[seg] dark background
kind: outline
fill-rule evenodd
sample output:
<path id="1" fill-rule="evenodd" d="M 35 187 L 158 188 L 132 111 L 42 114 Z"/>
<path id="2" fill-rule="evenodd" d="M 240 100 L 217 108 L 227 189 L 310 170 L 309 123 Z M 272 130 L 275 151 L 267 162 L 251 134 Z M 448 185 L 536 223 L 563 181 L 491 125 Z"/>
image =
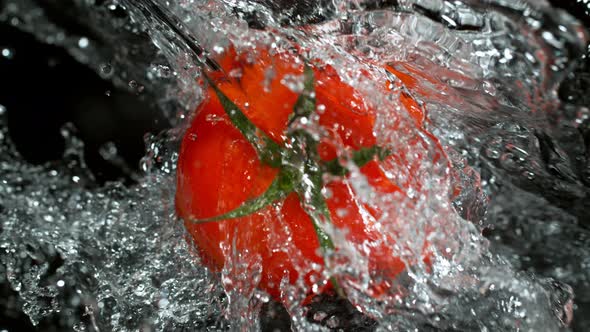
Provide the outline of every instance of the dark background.
<path id="1" fill-rule="evenodd" d="M 11 138 L 24 158 L 33 163 L 40 163 L 61 158 L 64 148 L 64 140 L 59 130 L 65 123 L 70 122 L 79 130 L 78 134 L 85 144 L 85 156 L 89 166 L 100 183 L 126 177 L 119 168 L 104 160 L 99 153 L 99 147 L 108 142 L 114 142 L 121 156 L 135 169 L 144 151 L 143 135 L 147 132 L 156 132 L 162 129 L 166 122 L 161 117 L 157 109 L 142 96 L 118 89 L 86 66 L 73 59 L 65 50 L 39 42 L 31 35 L 3 23 L 0 27 L 0 49 L 7 48 L 14 54 L 9 58 L 0 56 L 0 102 L 7 110 L 7 121 Z"/>

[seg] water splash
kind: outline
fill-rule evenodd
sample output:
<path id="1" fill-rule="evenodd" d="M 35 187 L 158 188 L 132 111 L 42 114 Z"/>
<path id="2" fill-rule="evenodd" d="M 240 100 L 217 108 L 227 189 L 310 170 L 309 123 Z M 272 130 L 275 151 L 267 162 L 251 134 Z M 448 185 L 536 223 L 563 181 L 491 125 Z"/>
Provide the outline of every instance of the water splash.
<path id="1" fill-rule="evenodd" d="M 414 264 L 395 285 L 404 296 L 392 296 L 378 301 L 349 285 L 356 309 L 323 297 L 305 310 L 297 299 L 297 288 L 286 310 L 290 318 L 263 293 L 223 294 L 223 284 L 200 265 L 175 214 L 173 203 L 177 143 L 188 116 L 203 95 L 195 80 L 199 73 L 190 45 L 140 4 L 145 2 L 118 1 L 96 2 L 72 1 L 71 11 L 89 13 L 88 35 L 73 34 L 51 22 L 51 6 L 28 0 L 8 1 L 0 15 L 2 20 L 33 33 L 46 42 L 62 45 L 105 78 L 135 90 L 144 86 L 178 128 L 148 139 L 147 154 L 141 165 L 144 174 L 132 188 L 114 182 L 98 189 L 85 167 L 80 143 L 70 127 L 63 130 L 69 144 L 63 162 L 34 167 L 23 161 L 11 145 L 2 122 L 2 163 L 0 255 L 7 281 L 23 301 L 23 310 L 35 324 L 49 316 L 59 317 L 61 324 L 80 330 L 189 329 L 260 327 L 274 314 L 288 321 L 283 324 L 301 330 L 367 327 L 378 330 L 563 330 L 571 321 L 574 293 L 580 317 L 588 310 L 589 297 L 587 210 L 586 142 L 583 133 L 589 122 L 583 107 L 560 102 L 557 90 L 588 43 L 585 29 L 569 15 L 541 1 L 444 1 L 440 0 L 384 2 L 338 1 L 319 3 L 303 11 L 297 4 L 281 11 L 264 1 L 202 1 L 156 2 L 179 18 L 207 51 L 223 50 L 230 42 L 244 53 L 252 52 L 262 43 L 273 49 L 286 46 L 294 38 L 309 54 L 331 65 L 372 104 L 382 105 L 376 130 L 384 143 L 403 142 L 392 146 L 402 156 L 422 148 L 425 155 L 391 166 L 391 174 L 415 193 L 416 203 L 396 197 L 372 195 L 359 172 L 352 171 L 353 184 L 364 200 L 413 222 L 396 225 L 397 255 L 419 262 L 425 241 L 433 243 L 433 265 Z M 403 93 L 415 97 L 428 112 L 428 129 L 442 140 L 453 167 L 432 161 L 437 152 L 435 142 L 420 132 L 396 102 Z M 374 91 L 387 78 L 396 86 L 389 97 Z M 362 270 L 361 259 L 346 271 L 336 264 L 334 270 L 358 275 Z M 376 68 L 374 63 L 389 63 L 395 76 Z M 462 188 L 454 202 L 449 202 L 448 190 Z M 112 145 L 101 150 L 116 161 Z M 574 325 L 582 327 L 584 318 L 576 318 Z M 358 73 L 371 71 L 370 79 Z M 408 166 L 417 172 L 409 177 Z M 387 130 L 395 123 L 400 130 Z M 238 257 L 231 264 L 244 264 Z M 429 235 L 427 225 L 437 230 Z M 343 238 L 334 229 L 333 238 Z M 483 230 L 490 242 L 480 235 Z"/>

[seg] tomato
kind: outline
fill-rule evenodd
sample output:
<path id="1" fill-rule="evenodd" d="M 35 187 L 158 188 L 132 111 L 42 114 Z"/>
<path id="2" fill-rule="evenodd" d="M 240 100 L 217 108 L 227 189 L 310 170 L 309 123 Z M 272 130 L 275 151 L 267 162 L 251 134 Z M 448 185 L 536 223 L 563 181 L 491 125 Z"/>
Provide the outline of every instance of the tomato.
<path id="1" fill-rule="evenodd" d="M 310 295 L 313 285 L 321 278 L 321 269 L 313 268 L 325 264 L 321 251 L 330 248 L 331 241 L 317 232 L 318 218 L 345 232 L 347 240 L 361 252 L 366 253 L 372 282 L 369 291 L 377 297 L 406 266 L 393 253 L 390 242 L 384 240 L 375 223 L 380 213 L 378 208 L 363 203 L 357 196 L 345 171 L 325 179 L 326 171 L 303 173 L 289 188 L 304 185 L 305 179 L 320 179 L 306 189 L 322 194 L 307 201 L 301 191 L 288 190 L 252 213 L 227 218 L 222 216 L 251 203 L 268 192 L 290 163 L 300 159 L 282 160 L 278 165 L 263 159 L 260 149 L 228 113 L 228 99 L 239 109 L 260 135 L 269 139 L 268 144 L 298 156 L 315 165 L 336 165 L 337 146 L 353 152 L 364 151 L 367 160 L 357 163 L 374 190 L 381 193 L 404 192 L 402 188 L 385 175 L 383 164 L 404 157 L 377 153 L 374 129 L 377 114 L 355 89 L 343 82 L 331 66 L 319 63 L 305 63 L 295 51 L 273 54 L 259 49 L 256 54 L 242 55 L 230 50 L 217 60 L 223 71 L 208 73 L 208 97 L 200 104 L 181 144 L 177 173 L 176 207 L 204 262 L 211 270 L 218 271 L 231 264 L 232 256 L 249 257 L 254 264 L 249 268 L 260 273 L 258 287 L 277 299 L 281 297 L 280 284 L 283 279 L 292 284 L 302 277 Z M 323 130 L 323 137 L 314 139 L 293 129 L 300 118 L 306 121 L 316 121 Z M 401 100 L 419 127 L 425 115 L 411 97 L 404 95 Z M 288 81 L 301 76 L 312 78 L 313 91 L 312 95 L 294 88 L 295 83 Z M 302 96 L 315 103 L 312 114 L 298 115 Z M 334 286 L 328 282 L 323 289 Z M 327 209 L 321 218 L 323 208 Z"/>

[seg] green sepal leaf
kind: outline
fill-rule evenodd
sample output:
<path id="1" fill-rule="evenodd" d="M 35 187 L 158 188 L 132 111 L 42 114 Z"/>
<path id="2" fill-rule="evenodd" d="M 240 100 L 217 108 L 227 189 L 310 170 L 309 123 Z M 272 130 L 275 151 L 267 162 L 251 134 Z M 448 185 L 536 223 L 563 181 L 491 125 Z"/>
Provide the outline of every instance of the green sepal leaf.
<path id="1" fill-rule="evenodd" d="M 310 116 L 314 112 L 316 108 L 315 87 L 315 79 L 313 70 L 310 65 L 306 61 L 304 68 L 304 88 L 302 92 L 299 96 L 294 106 L 294 109 L 288 124 L 290 125 L 296 120 L 300 118 L 305 118 Z"/>
<path id="2" fill-rule="evenodd" d="M 323 186 L 323 172 L 318 162 L 317 147 L 318 142 L 308 133 L 302 130 L 296 130 L 293 134 L 298 143 L 301 152 L 305 151 L 306 158 L 303 167 L 303 174 L 301 180 L 295 188 L 295 191 L 299 196 L 303 208 L 310 218 L 320 245 L 321 250 L 325 253 L 335 250 L 335 246 L 330 236 L 324 230 L 321 226 L 322 223 L 332 224 L 331 215 L 325 198 L 322 192 Z M 346 298 L 346 294 L 336 278 L 333 275 L 330 280 L 337 294 L 342 298 Z"/>
<path id="3" fill-rule="evenodd" d="M 330 213 L 324 197 L 322 193 L 323 183 L 322 177 L 323 173 L 318 161 L 317 147 L 318 143 L 313 136 L 304 130 L 299 129 L 291 132 L 291 136 L 294 142 L 293 146 L 294 150 L 300 151 L 298 157 L 301 159 L 299 168 L 301 173 L 301 178 L 296 185 L 294 190 L 299 195 L 303 208 L 310 217 L 312 221 L 321 246 L 323 250 L 329 250 L 334 249 L 333 242 L 320 226 L 321 222 L 331 223 Z"/>
<path id="4" fill-rule="evenodd" d="M 328 173 L 333 175 L 342 177 L 345 176 L 349 173 L 349 170 L 345 167 L 341 165 L 339 160 L 336 158 L 326 162 L 323 162 L 321 166 L 325 173 Z"/>
<path id="5" fill-rule="evenodd" d="M 233 101 L 226 96 L 224 92 L 222 92 L 206 73 L 204 76 L 217 95 L 224 110 L 236 128 L 239 130 L 255 149 L 261 162 L 275 168 L 280 167 L 282 163 L 283 149 L 279 144 L 274 141 L 253 123 L 248 118 Z"/>
<path id="6" fill-rule="evenodd" d="M 353 162 L 359 167 L 366 165 L 370 161 L 372 161 L 376 156 L 382 162 L 387 156 L 391 155 L 391 151 L 376 145 L 369 147 L 364 147 L 359 150 L 354 150 L 352 157 Z"/>
<path id="7" fill-rule="evenodd" d="M 324 230 L 321 226 L 322 223 L 332 224 L 331 215 L 325 198 L 322 192 L 323 186 L 323 172 L 318 162 L 319 158 L 317 154 L 317 142 L 309 133 L 299 130 L 292 133 L 299 139 L 299 143 L 304 145 L 299 151 L 305 151 L 306 157 L 303 167 L 303 174 L 301 180 L 295 188 L 295 191 L 298 195 L 303 208 L 310 218 L 320 245 L 320 247 L 324 254 L 334 250 L 335 246 L 330 236 Z M 342 298 L 346 298 L 346 294 L 336 278 L 333 275 L 330 280 L 337 294 Z"/>
<path id="8" fill-rule="evenodd" d="M 393 153 L 389 150 L 381 147 L 374 145 L 370 147 L 364 147 L 358 150 L 353 150 L 351 158 L 357 167 L 362 167 L 368 163 L 376 158 L 381 161 L 382 161 Z M 335 159 L 322 163 L 322 169 L 326 172 L 338 176 L 343 176 L 348 175 L 349 171 L 346 167 L 342 166 L 337 157 Z"/>
<path id="9" fill-rule="evenodd" d="M 264 193 L 257 197 L 247 201 L 237 208 L 231 211 L 214 217 L 201 219 L 194 219 L 190 222 L 197 223 L 202 223 L 220 221 L 222 220 L 238 218 L 250 215 L 266 207 L 275 202 L 285 198 L 292 192 L 294 191 L 295 184 L 297 181 L 297 175 L 292 169 L 287 167 L 282 170 Z"/>

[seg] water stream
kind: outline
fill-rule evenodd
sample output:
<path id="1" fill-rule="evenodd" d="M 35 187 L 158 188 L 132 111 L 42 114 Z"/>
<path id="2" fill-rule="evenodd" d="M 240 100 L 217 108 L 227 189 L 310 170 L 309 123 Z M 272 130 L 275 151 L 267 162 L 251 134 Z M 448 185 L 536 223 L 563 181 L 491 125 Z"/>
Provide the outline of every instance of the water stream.
<path id="1" fill-rule="evenodd" d="M 146 136 L 146 152 L 132 186 L 117 182 L 97 185 L 85 164 L 82 143 L 71 125 L 61 129 L 68 146 L 62 160 L 38 166 L 28 163 L 15 148 L 7 131 L 5 113 L 13 110 L 0 109 L 0 283 L 8 284 L 18 297 L 0 301 L 14 301 L 35 325 L 51 319 L 61 328 L 79 331 L 257 330 L 261 329 L 410 331 L 583 331 L 590 323 L 590 115 L 578 77 L 584 74 L 588 29 L 570 14 L 544 1 L 467 0 L 331 1 L 307 2 L 236 0 L 123 1 L 69 0 L 67 14 L 88 29 L 72 31 L 55 23 L 52 14 L 58 7 L 50 1 L 6 0 L 0 11 L 0 19 L 48 43 L 65 47 L 75 58 L 123 89 L 141 93 L 159 108 L 173 129 Z M 285 309 L 259 290 L 248 297 L 225 290 L 219 278 L 202 265 L 174 209 L 175 175 L 179 141 L 204 90 L 197 83 L 201 63 L 230 43 L 247 54 L 262 44 L 271 48 L 294 42 L 308 50 L 308 58 L 326 61 L 370 102 L 379 105 L 377 133 L 382 142 L 395 142 L 400 155 L 423 149 L 423 157 L 409 160 L 417 182 L 396 174 L 417 196 L 412 202 L 396 197 L 376 197 L 360 175 L 352 180 L 361 198 L 397 215 L 396 242 L 402 255 L 410 259 L 427 241 L 436 248 L 431 265 L 417 264 L 395 283 L 402 294 L 376 300 L 362 291 L 348 289 L 354 307 L 344 301 L 320 296 L 307 308 L 294 296 Z M 427 130 L 439 139 L 451 163 L 436 162 L 437 144 L 422 134 L 395 100 L 402 94 L 409 94 L 427 110 Z M 394 97 L 384 95 L 374 77 L 388 77 L 398 83 Z M 396 79 L 373 65 L 388 62 L 398 72 Z M 353 275 L 363 270 L 363 262 L 351 260 L 345 269 Z M 104 158 L 117 161 L 116 148 L 104 149 Z M 355 254 L 335 232 L 335 241 Z M 460 194 L 449 199 L 450 188 L 460 188 Z M 373 72 L 371 79 L 358 73 Z M 396 131 L 387 130 L 396 122 Z"/>

